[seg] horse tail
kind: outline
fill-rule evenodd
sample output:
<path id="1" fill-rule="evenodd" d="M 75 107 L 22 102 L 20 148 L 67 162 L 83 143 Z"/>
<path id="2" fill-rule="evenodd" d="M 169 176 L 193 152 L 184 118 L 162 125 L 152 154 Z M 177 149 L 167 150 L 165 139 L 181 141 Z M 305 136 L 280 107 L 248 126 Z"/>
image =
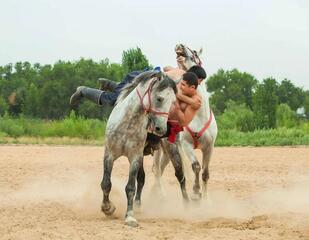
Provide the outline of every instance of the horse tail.
<path id="1" fill-rule="evenodd" d="M 194 181 L 194 177 L 192 169 L 192 164 L 184 150 L 183 151 L 182 144 L 179 144 L 178 147 L 179 152 L 181 159 L 182 167 L 184 175 L 187 181 L 193 182 Z"/>

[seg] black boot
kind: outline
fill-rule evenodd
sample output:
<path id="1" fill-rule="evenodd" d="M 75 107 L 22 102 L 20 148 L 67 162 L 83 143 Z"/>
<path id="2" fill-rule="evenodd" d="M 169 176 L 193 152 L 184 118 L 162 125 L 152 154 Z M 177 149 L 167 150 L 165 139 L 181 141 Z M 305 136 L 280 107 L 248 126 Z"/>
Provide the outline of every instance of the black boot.
<path id="1" fill-rule="evenodd" d="M 152 156 L 153 154 L 153 150 L 150 145 L 146 144 L 143 151 L 143 155 L 146 156 L 151 154 Z"/>
<path id="2" fill-rule="evenodd" d="M 109 80 L 105 78 L 99 78 L 98 81 L 100 84 L 100 90 L 113 92 L 116 87 L 117 87 L 117 83 L 113 81 Z"/>
<path id="3" fill-rule="evenodd" d="M 81 86 L 77 88 L 75 93 L 71 96 L 70 101 L 71 108 L 72 107 L 77 107 L 79 104 L 82 98 L 84 97 L 89 100 L 99 105 L 102 105 L 100 101 L 100 97 L 103 92 L 103 91 L 97 89 L 85 87 L 86 86 Z"/>

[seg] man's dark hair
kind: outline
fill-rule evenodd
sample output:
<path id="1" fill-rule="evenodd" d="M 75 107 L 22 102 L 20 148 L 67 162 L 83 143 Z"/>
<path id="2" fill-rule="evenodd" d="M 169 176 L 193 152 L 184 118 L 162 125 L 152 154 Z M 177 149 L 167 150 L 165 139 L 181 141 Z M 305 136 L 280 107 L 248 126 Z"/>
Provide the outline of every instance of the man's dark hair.
<path id="1" fill-rule="evenodd" d="M 200 79 L 204 79 L 208 76 L 207 75 L 204 69 L 205 68 L 203 68 L 200 66 L 194 65 L 196 66 L 192 66 L 189 70 L 186 71 L 189 72 L 195 73 L 199 80 Z"/>
<path id="2" fill-rule="evenodd" d="M 185 74 L 184 72 L 182 79 L 183 77 L 183 79 L 188 85 L 189 86 L 193 86 L 191 85 L 195 86 L 196 89 L 198 85 L 198 79 L 195 73 L 191 72 L 186 72 Z"/>

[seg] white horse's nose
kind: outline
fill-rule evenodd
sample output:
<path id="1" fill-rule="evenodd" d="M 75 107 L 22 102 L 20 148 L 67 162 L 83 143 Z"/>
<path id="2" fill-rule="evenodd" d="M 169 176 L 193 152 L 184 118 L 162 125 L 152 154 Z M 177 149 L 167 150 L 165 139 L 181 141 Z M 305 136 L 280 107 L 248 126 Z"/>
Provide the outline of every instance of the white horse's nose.
<path id="1" fill-rule="evenodd" d="M 166 127 L 159 126 L 155 126 L 155 131 L 156 135 L 162 136 L 163 135 L 166 133 L 167 129 Z"/>
<path id="2" fill-rule="evenodd" d="M 161 128 L 159 127 L 157 127 L 155 128 L 156 132 L 160 132 L 161 130 Z"/>

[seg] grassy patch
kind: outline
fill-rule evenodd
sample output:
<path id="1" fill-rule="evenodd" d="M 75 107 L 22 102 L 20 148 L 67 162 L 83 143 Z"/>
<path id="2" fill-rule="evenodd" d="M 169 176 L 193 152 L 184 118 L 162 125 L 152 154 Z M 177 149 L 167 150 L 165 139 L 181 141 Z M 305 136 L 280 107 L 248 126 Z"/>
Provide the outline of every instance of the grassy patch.
<path id="1" fill-rule="evenodd" d="M 303 129 L 299 128 L 289 128 L 291 129 L 283 128 L 278 129 L 260 130 L 256 130 L 252 132 L 242 132 L 234 130 L 219 130 L 219 132 L 216 143 L 217 146 L 274 146 L 297 145 L 309 145 L 309 133 Z"/>
<path id="2" fill-rule="evenodd" d="M 22 117 L 14 119 L 7 117 L 0 118 L 0 144 L 46 144 L 69 145 L 103 145 L 105 131 L 106 121 L 94 119 L 88 119 L 76 117 L 74 113 L 62 120 L 56 120 L 54 121 L 38 119 L 29 119 Z M 216 142 L 216 146 L 274 146 L 297 145 L 309 145 L 309 123 L 305 123 L 293 128 L 281 128 L 265 130 L 257 130 L 250 132 L 243 132 L 233 129 L 219 129 L 218 136 Z"/>

